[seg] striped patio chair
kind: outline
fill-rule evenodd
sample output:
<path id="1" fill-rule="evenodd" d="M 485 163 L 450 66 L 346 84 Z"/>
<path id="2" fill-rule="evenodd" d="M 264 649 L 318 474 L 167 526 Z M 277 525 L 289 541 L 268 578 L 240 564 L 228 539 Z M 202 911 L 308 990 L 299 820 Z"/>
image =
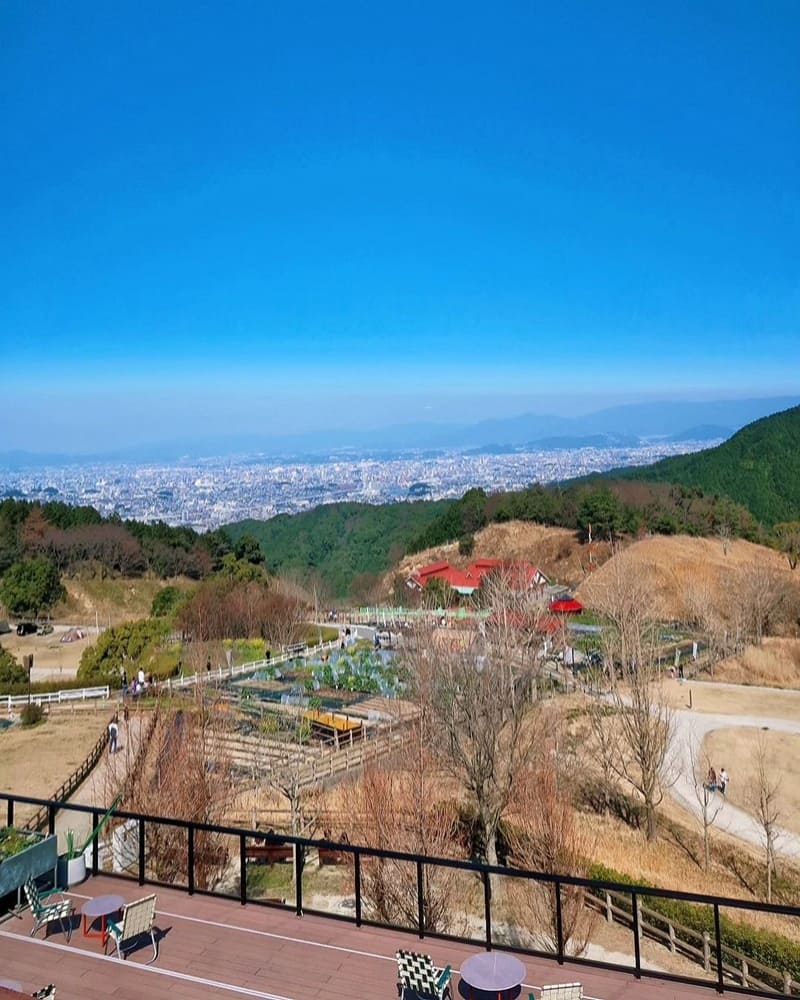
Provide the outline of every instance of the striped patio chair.
<path id="1" fill-rule="evenodd" d="M 117 958 L 122 960 L 125 952 L 129 951 L 137 939 L 149 935 L 154 951 L 153 957 L 147 964 L 151 964 L 158 958 L 158 947 L 154 930 L 156 895 L 150 895 L 134 902 L 126 904 L 123 909 L 122 917 L 119 923 L 109 919 L 107 926 L 108 937 L 113 940 L 116 946 Z"/>
<path id="2" fill-rule="evenodd" d="M 449 965 L 442 969 L 435 967 L 430 956 L 409 951 L 399 950 L 396 954 L 398 969 L 398 995 L 401 1000 L 444 1000 L 451 997 L 450 986 L 451 969 Z"/>
<path id="3" fill-rule="evenodd" d="M 33 925 L 30 936 L 34 936 L 40 927 L 45 926 L 45 937 L 47 937 L 47 924 L 58 919 L 69 943 L 72 929 L 71 919 L 74 909 L 73 903 L 59 894 L 54 893 L 42 894 L 38 889 L 33 879 L 29 877 L 24 884 L 24 891 L 30 907 L 33 918 Z"/>

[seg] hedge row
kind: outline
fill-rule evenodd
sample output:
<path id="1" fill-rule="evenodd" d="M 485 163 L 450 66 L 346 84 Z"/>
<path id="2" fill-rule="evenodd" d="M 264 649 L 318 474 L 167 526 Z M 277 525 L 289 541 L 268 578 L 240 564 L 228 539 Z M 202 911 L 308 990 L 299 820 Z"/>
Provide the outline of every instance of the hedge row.
<path id="1" fill-rule="evenodd" d="M 800 981 L 800 945 L 782 935 L 741 923 L 721 914 L 720 925 L 723 945 L 739 952 L 747 958 L 779 971 L 789 973 L 793 980 Z M 681 924 L 699 933 L 708 932 L 713 939 L 715 934 L 713 909 L 712 905 L 694 904 L 682 900 L 657 897 L 645 897 L 648 908 L 661 914 L 669 921 Z M 648 883 L 630 878 L 624 874 L 600 864 L 591 865 L 589 877 L 593 879 L 648 887 Z"/>

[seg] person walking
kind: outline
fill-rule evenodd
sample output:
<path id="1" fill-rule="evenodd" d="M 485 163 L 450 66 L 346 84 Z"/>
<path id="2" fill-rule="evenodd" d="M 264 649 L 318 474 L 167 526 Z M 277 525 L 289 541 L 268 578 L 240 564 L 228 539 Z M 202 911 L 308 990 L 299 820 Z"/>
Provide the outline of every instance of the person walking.
<path id="1" fill-rule="evenodd" d="M 725 795 L 729 779 L 726 769 L 722 767 L 719 774 L 719 788 L 723 795 Z"/>
<path id="2" fill-rule="evenodd" d="M 109 753 L 112 754 L 116 753 L 118 740 L 118 728 L 117 717 L 115 716 L 108 725 L 109 747 Z"/>

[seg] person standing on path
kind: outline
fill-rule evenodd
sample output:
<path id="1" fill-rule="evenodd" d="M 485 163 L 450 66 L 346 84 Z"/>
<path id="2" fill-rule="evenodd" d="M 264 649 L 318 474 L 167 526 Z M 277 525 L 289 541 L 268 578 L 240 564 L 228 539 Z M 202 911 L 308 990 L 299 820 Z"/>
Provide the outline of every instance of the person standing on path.
<path id="1" fill-rule="evenodd" d="M 719 787 L 724 797 L 726 793 L 727 786 L 729 779 L 726 769 L 722 767 L 719 774 Z"/>
<path id="2" fill-rule="evenodd" d="M 112 754 L 116 753 L 118 738 L 118 728 L 117 717 L 115 716 L 108 725 L 109 745 L 109 753 Z"/>

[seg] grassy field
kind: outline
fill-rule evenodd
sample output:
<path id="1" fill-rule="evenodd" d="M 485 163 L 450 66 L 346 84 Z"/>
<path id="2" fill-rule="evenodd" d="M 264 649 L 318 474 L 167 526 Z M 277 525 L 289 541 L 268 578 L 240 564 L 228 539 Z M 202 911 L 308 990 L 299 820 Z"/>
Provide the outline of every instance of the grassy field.
<path id="1" fill-rule="evenodd" d="M 688 681 L 682 685 L 676 680 L 669 679 L 664 682 L 662 692 L 665 702 L 675 708 L 688 709 L 690 691 L 692 710 L 701 713 L 713 713 L 727 715 L 747 715 L 768 718 L 779 718 L 800 721 L 800 694 L 789 694 L 778 691 L 728 688 L 718 686 L 710 682 L 696 683 Z"/>
<path id="2" fill-rule="evenodd" d="M 54 620 L 72 624 L 99 624 L 101 628 L 127 621 L 148 617 L 155 594 L 167 586 L 173 586 L 187 590 L 195 584 L 183 577 L 166 580 L 153 577 L 130 578 L 129 577 L 97 577 L 66 578 L 62 581 L 67 592 L 67 599 L 54 609 Z"/>
<path id="3" fill-rule="evenodd" d="M 758 646 L 748 646 L 741 656 L 728 658 L 714 667 L 714 679 L 734 683 L 767 686 L 786 689 L 800 689 L 800 639 L 782 638 L 767 638 Z"/>

